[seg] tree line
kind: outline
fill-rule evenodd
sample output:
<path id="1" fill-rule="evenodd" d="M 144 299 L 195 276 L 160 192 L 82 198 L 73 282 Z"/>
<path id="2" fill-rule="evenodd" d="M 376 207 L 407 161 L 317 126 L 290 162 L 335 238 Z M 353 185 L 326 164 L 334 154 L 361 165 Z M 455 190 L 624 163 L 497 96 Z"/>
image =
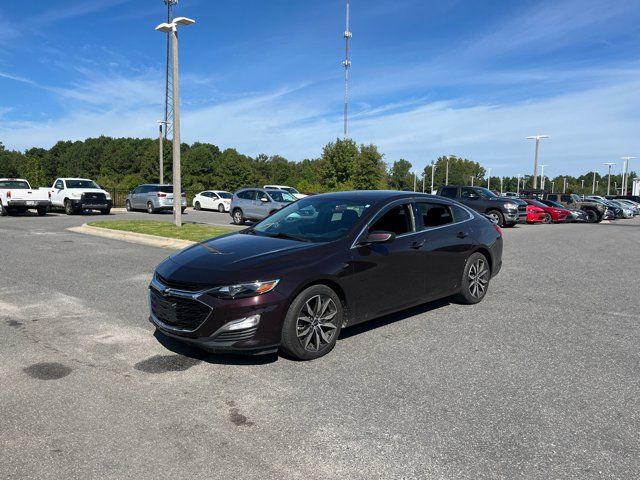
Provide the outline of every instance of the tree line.
<path id="1" fill-rule="evenodd" d="M 231 148 L 223 150 L 211 143 L 181 144 L 182 179 L 184 188 L 189 194 L 210 188 L 233 191 L 241 187 L 274 184 L 292 185 L 302 192 L 319 192 L 358 189 L 385 189 L 430 191 L 432 175 L 434 188 L 446 184 L 454 184 L 487 186 L 487 170 L 477 162 L 456 156 L 442 156 L 429 163 L 421 172 L 417 172 L 409 161 L 400 158 L 387 166 L 376 145 L 357 144 L 353 139 L 337 139 L 323 147 L 320 157 L 294 162 L 278 155 L 261 154 L 254 157 L 242 154 Z M 23 152 L 6 149 L 0 141 L 0 176 L 27 178 L 34 188 L 51 185 L 56 177 L 80 177 L 93 179 L 104 188 L 129 190 L 142 183 L 155 183 L 159 181 L 158 139 L 116 138 L 102 136 L 81 141 L 59 141 L 49 149 L 31 148 Z M 545 177 L 546 189 L 571 193 L 592 193 L 594 171 L 577 177 L 567 176 Z M 171 183 L 171 144 L 167 141 L 164 146 L 165 182 Z M 518 190 L 518 177 L 502 177 L 502 191 L 514 191 Z M 607 177 L 595 171 L 596 193 L 606 194 Z M 611 192 L 622 184 L 621 175 L 611 175 Z M 490 182 L 491 189 L 500 190 L 500 176 L 491 176 Z M 531 188 L 531 178 L 520 179 L 520 188 Z M 629 178 L 635 178 L 635 173 L 631 172 Z"/>

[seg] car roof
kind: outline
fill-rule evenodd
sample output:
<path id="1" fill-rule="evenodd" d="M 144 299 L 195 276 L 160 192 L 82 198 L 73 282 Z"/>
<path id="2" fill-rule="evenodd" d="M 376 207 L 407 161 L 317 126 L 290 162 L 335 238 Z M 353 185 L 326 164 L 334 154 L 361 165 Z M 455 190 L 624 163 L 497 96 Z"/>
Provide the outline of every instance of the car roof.
<path id="1" fill-rule="evenodd" d="M 442 200 L 446 198 L 418 192 L 409 192 L 393 190 L 361 190 L 357 191 L 351 191 L 331 192 L 313 196 L 316 197 L 322 196 L 327 198 L 348 199 L 355 199 L 369 201 L 396 200 L 405 198 L 409 199 L 418 197 L 422 197 L 426 199 L 433 199 Z"/>

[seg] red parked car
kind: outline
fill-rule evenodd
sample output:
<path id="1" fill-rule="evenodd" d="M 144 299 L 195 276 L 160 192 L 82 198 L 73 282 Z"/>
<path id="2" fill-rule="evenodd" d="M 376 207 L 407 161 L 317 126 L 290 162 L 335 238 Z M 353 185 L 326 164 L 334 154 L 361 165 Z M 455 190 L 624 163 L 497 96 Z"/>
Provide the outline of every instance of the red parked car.
<path id="1" fill-rule="evenodd" d="M 546 212 L 541 208 L 531 204 L 527 204 L 527 223 L 543 223 L 546 218 Z"/>
<path id="2" fill-rule="evenodd" d="M 550 206 L 543 204 L 543 203 L 533 199 L 524 199 L 528 204 L 530 206 L 535 207 L 542 209 L 545 215 L 541 223 L 551 223 L 566 222 L 568 217 L 570 216 L 570 212 L 567 209 Z M 529 207 L 527 209 L 527 214 L 529 211 Z M 526 220 L 529 221 L 529 218 Z"/>

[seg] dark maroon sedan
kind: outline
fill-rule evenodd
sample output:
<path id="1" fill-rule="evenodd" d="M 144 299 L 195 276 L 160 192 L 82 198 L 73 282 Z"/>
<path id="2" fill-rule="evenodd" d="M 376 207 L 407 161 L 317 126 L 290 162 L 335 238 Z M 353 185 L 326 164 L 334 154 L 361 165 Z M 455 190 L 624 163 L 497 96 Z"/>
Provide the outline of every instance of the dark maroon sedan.
<path id="1" fill-rule="evenodd" d="M 274 352 L 279 348 L 295 358 L 312 359 L 328 353 L 334 346 L 342 328 L 443 297 L 454 296 L 458 302 L 473 304 L 484 299 L 491 278 L 501 269 L 502 242 L 501 231 L 486 218 L 458 203 L 441 197 L 396 191 L 357 191 L 325 194 L 307 197 L 289 205 L 250 228 L 203 242 L 172 255 L 158 266 L 149 289 L 150 321 L 164 334 L 212 351 Z"/>

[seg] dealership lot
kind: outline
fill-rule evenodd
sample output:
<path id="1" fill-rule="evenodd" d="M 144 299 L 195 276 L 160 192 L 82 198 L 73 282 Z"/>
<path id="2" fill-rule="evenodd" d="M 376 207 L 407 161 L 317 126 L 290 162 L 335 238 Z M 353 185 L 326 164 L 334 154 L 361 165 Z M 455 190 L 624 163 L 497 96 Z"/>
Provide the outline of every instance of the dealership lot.
<path id="1" fill-rule="evenodd" d="M 252 357 L 208 355 L 154 335 L 147 318 L 146 288 L 154 268 L 170 251 L 73 233 L 64 230 L 98 216 L 34 215 L 0 218 L 3 284 L 0 288 L 0 357 L 4 369 L 0 381 L 0 478 L 246 478 L 632 478 L 639 469 L 640 332 L 637 252 L 640 248 L 640 218 L 608 224 L 527 225 L 505 230 L 504 266 L 481 305 L 465 306 L 438 302 L 345 330 L 333 353 L 314 362 L 295 362 L 279 356 Z M 189 211 L 184 220 L 230 225 L 229 214 Z M 171 214 L 117 213 L 108 218 L 171 219 Z"/>

